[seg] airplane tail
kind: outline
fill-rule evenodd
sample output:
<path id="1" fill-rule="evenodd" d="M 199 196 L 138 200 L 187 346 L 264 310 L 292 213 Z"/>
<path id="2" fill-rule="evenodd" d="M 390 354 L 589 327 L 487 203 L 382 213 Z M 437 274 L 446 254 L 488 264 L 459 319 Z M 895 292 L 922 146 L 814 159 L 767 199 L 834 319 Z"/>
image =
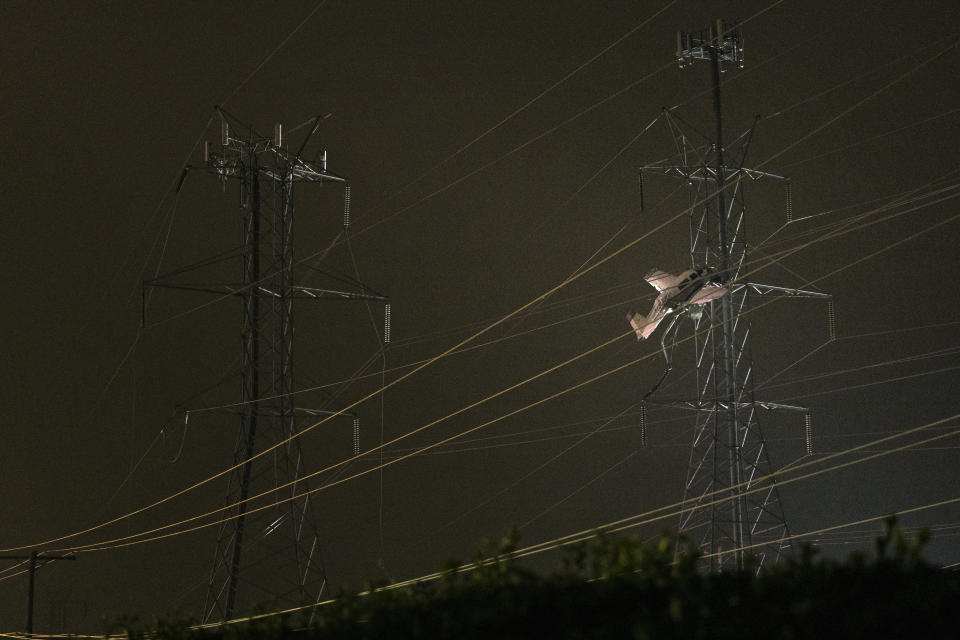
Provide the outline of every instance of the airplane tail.
<path id="1" fill-rule="evenodd" d="M 645 339 L 644 332 L 645 329 L 648 324 L 648 319 L 641 313 L 637 312 L 632 314 L 627 313 L 627 318 L 632 328 L 635 330 L 638 340 Z"/>

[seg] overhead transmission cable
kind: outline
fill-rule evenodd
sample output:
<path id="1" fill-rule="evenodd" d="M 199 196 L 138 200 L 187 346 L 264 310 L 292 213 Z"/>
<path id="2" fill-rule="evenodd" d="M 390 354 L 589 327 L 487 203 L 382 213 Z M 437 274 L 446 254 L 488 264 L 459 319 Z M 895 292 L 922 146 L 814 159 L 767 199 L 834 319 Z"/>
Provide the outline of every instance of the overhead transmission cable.
<path id="1" fill-rule="evenodd" d="M 853 222 L 857 222 L 867 217 L 872 216 L 879 212 L 887 210 L 905 203 L 914 202 L 927 198 L 936 193 L 953 190 L 957 189 L 960 185 L 953 185 L 929 194 L 916 195 L 923 187 L 909 190 L 896 195 L 903 195 L 908 194 L 914 196 L 912 199 L 900 199 L 889 203 L 883 206 L 833 224 L 841 226 L 841 228 L 848 227 L 845 232 L 860 230 L 866 226 L 886 221 L 891 218 L 900 216 L 917 210 L 923 207 L 919 207 L 893 214 L 887 218 L 854 227 L 849 227 Z M 507 340 L 539 329 L 554 326 L 575 319 L 617 306 L 637 299 L 633 299 L 588 312 L 563 320 L 557 321 L 536 329 L 510 335 L 472 346 L 459 350 L 453 353 L 461 353 Z M 214 410 L 239 406 L 245 402 L 239 402 L 209 407 L 198 408 L 189 410 L 192 412 L 197 412 Z M 331 386 L 342 384 L 342 382 L 334 382 L 302 389 L 292 392 L 286 395 L 291 395 L 304 393 Z M 582 265 L 572 273 L 570 277 L 574 276 L 587 264 L 623 230 L 621 229 L 610 239 Z M 392 368 L 391 371 L 417 365 L 427 361 L 422 360 Z M 960 194 L 950 195 L 923 206 L 930 206 L 930 204 L 937 204 L 953 198 Z M 244 403 L 273 399 L 280 396 L 271 396 L 247 401 Z M 816 234 L 821 237 L 824 231 L 823 229 L 819 229 Z M 348 381 L 356 379 L 356 375 L 347 380 Z M 953 173 L 957 170 L 952 170 L 948 173 Z M 776 263 L 782 265 L 782 261 Z M 532 310 L 527 313 L 533 313 Z"/>
<path id="2" fill-rule="evenodd" d="M 672 0 L 657 11 L 634 26 L 629 30 L 586 60 L 542 91 L 480 134 L 461 146 L 457 150 L 434 165 L 366 213 L 368 215 L 385 204 L 390 199 L 403 193 L 484 139 L 533 105 L 604 55 L 632 36 L 654 19 L 677 3 L 680 0 Z"/>
<path id="3" fill-rule="evenodd" d="M 400 209 L 370 225 L 352 233 L 354 239 L 368 230 L 385 222 L 435 196 L 446 191 L 483 170 L 498 163 L 504 159 L 599 107 L 674 64 L 671 62 L 630 84 L 578 113 L 530 139 L 499 157 L 443 186 L 417 201 Z M 931 58 L 925 60 L 872 94 L 863 99 L 816 130 L 809 132 L 799 140 L 793 143 L 789 148 L 807 139 L 849 112 L 865 103 L 886 89 L 892 86 L 957 45 L 960 41 L 955 42 Z M 234 294 L 225 294 L 149 325 L 151 327 L 173 321 L 229 298 Z M 342 232 L 324 249 L 299 259 L 297 265 L 321 256 L 326 256 L 332 248 L 342 241 Z M 747 22 L 781 2 L 776 2 L 741 23 Z M 710 91 L 704 90 L 695 96 L 705 95 Z M 257 286 L 258 282 L 245 285 L 249 287 Z M 770 158 L 759 166 L 774 159 Z M 269 274 L 260 281 L 272 276 Z M 670 109 L 676 109 L 678 105 Z"/>
<path id="4" fill-rule="evenodd" d="M 555 457 L 553 458 L 551 458 L 546 464 L 542 465 L 539 467 L 537 467 L 535 471 L 541 469 L 551 462 L 557 458 Z M 483 506 L 483 505 L 488 503 L 492 498 L 480 504 L 482 505 L 479 506 Z M 531 473 L 524 476 L 524 479 L 533 474 Z M 760 307 L 765 306 L 765 304 L 769 304 L 773 300 L 769 301 L 769 302 L 759 306 L 762 306 Z M 575 446 L 581 442 L 583 441 L 581 440 L 573 446 Z M 855 265 L 861 261 L 859 260 L 854 263 Z M 747 277 L 745 276 L 750 274 L 748 274 L 743 274 L 745 275 L 740 277 Z M 743 312 L 745 313 L 743 313 L 739 315 L 744 315 L 748 312 Z M 819 278 L 817 280 L 823 279 L 823 277 Z M 954 216 L 954 218 L 959 217 L 960 217 L 960 216 Z M 496 495 L 500 495 L 500 493 L 496 494 Z M 470 513 L 470 511 L 469 511 L 465 513 Z M 752 311 L 756 309 L 751 310 Z M 454 523 L 456 521 L 455 519 Z M 511 487 L 513 486 L 512 484 Z M 754 271 L 756 271 L 755 269 Z M 808 282 L 807 284 L 809 284 Z M 805 284 L 804 286 L 806 286 Z M 959 366 L 958 368 L 960 368 Z M 495 497 L 497 496 L 493 496 Z M 591 434 L 592 436 L 592 433 Z"/>
<path id="5" fill-rule="evenodd" d="M 757 385 L 754 389 L 767 388 L 774 388 L 805 383 L 839 375 L 849 374 L 890 365 L 899 364 L 952 355 L 960 353 L 960 346 L 951 346 L 923 353 L 906 356 L 834 371 L 820 373 L 784 381 L 774 385 L 768 384 L 780 374 L 772 376 Z"/>
<path id="6" fill-rule="evenodd" d="M 228 473 L 242 464 L 246 464 L 295 438 L 390 387 L 400 382 L 447 355 L 453 350 L 482 335 L 522 311 L 615 257 L 684 215 L 717 194 L 713 193 L 702 201 L 693 203 L 690 207 L 669 218 L 649 231 L 636 238 L 584 270 L 575 277 L 566 280 L 484 329 L 411 371 L 397 378 L 388 385 L 356 402 L 352 405 L 297 433 L 285 440 L 241 463 L 147 506 L 115 519 L 78 532 L 42 543 L 46 544 L 59 541 L 98 529 L 159 505 Z M 804 140 L 817 133 L 887 89 L 960 44 L 959 39 L 934 56 L 926 59 L 906 73 L 902 74 L 879 89 L 792 143 L 763 162 L 760 166 L 767 164 Z M 727 189 L 740 181 L 732 181 L 721 189 Z"/>
<path id="7" fill-rule="evenodd" d="M 224 621 L 195 626 L 194 629 L 209 629 L 256 621 L 281 615 L 289 615 L 312 607 L 329 605 L 336 601 L 328 600 L 319 603 L 295 607 L 277 611 L 265 612 Z M 785 536 L 779 540 L 785 542 L 838 531 L 842 529 L 885 520 L 890 514 L 886 513 L 881 515 L 860 519 L 815 530 Z M 381 587 L 377 590 L 392 590 L 438 579 L 445 575 L 441 571 Z M 919 506 L 898 510 L 896 515 L 905 515 L 933 509 L 960 502 L 960 496 Z M 483 564 L 482 562 L 458 567 L 457 572 L 472 571 Z M 723 554 L 744 551 L 760 545 L 750 545 L 722 551 Z M 597 534 L 594 532 L 567 544 L 584 542 Z M 526 548 L 505 554 L 509 558 L 524 557 L 518 554 Z M 370 595 L 370 591 L 363 591 L 359 596 Z M 23 636 L 11 636 L 19 639 Z M 946 566 L 953 567 L 960 563 Z"/>
<path id="8" fill-rule="evenodd" d="M 615 303 L 596 308 L 586 312 L 560 319 L 538 327 L 519 332 L 511 333 L 505 336 L 460 349 L 454 353 L 463 353 L 495 344 L 541 330 L 593 315 L 623 305 L 652 297 L 652 295 L 637 296 Z M 316 390 L 336 386 L 362 378 L 380 375 L 379 371 L 368 374 L 356 373 L 346 379 L 314 386 L 290 392 L 290 395 L 306 393 Z M 492 322 L 496 318 L 490 318 L 482 321 L 421 336 L 415 337 L 419 341 L 461 331 L 481 327 L 486 323 Z M 523 317 L 555 308 L 598 295 L 597 293 L 592 293 L 562 301 L 540 305 L 537 311 L 531 311 Z M 190 413 L 197 413 L 234 407 L 244 403 L 239 402 L 213 406 L 190 408 Z M 916 193 L 914 189 L 896 194 L 872 199 L 848 206 L 847 208 L 896 197 L 909 193 Z M 385 369 L 389 373 L 409 368 L 425 362 L 426 358 Z M 415 338 L 408 338 L 393 342 L 394 346 L 404 346 L 409 343 Z M 606 291 L 613 291 L 621 289 L 627 286 L 633 286 L 633 282 L 626 285 L 618 285 L 607 289 Z M 811 232 L 805 235 L 820 235 L 825 230 L 817 228 L 816 233 Z M 595 257 L 596 253 L 574 272 L 575 273 Z M 257 398 L 261 401 L 275 398 L 273 397 Z M 793 222 L 798 222 L 803 219 L 797 219 Z M 369 364 L 360 368 L 365 369 Z M 777 265 L 784 265 L 781 261 Z M 892 207 L 894 203 L 886 206 Z M 379 354 L 374 354 L 374 359 Z"/>
<path id="9" fill-rule="evenodd" d="M 368 225 L 353 233 L 354 238 L 402 214 L 416 206 L 448 190 L 475 175 L 500 162 L 519 151 L 562 128 L 574 121 L 628 92 L 637 86 L 675 65 L 675 61 L 671 61 L 645 75 L 561 122 L 529 139 L 493 160 L 465 174 L 415 201 Z M 785 0 L 777 0 L 737 24 L 743 25 L 758 17 L 783 2 Z M 705 91 L 697 95 L 704 95 L 709 92 Z"/>
<path id="10" fill-rule="evenodd" d="M 290 40 L 326 3 L 327 0 L 320 0 L 315 6 L 297 26 L 291 31 L 287 35 L 281 42 L 264 57 L 261 61 L 234 89 L 220 104 L 225 105 L 268 63 Z"/>
<path id="11" fill-rule="evenodd" d="M 381 361 L 380 377 L 381 375 L 380 385 L 385 386 L 386 366 L 386 351 L 388 338 L 386 328 L 382 336 L 373 314 L 369 299 L 364 302 L 374 335 L 378 342 Z M 383 467 L 381 466 L 378 476 L 378 499 L 377 504 L 379 543 L 380 556 L 379 560 L 380 568 L 385 570 L 385 544 L 383 514 L 384 498 Z M 385 394 L 381 393 L 379 397 L 379 450 L 380 464 L 383 464 L 383 452 L 385 417 Z M 360 280 L 359 269 L 348 233 L 345 229 L 346 242 L 356 278 Z M 359 433 L 354 433 L 355 440 L 353 453 L 357 455 L 360 451 Z"/>
<path id="12" fill-rule="evenodd" d="M 639 403 L 635 403 L 599 425 L 592 430 L 581 435 L 575 442 L 528 471 L 514 482 L 506 485 L 483 501 L 464 511 L 440 527 L 434 534 L 435 535 L 453 525 L 477 510 L 487 505 L 527 480 L 599 432 L 605 427 L 621 417 L 639 405 Z"/>
<path id="13" fill-rule="evenodd" d="M 555 393 L 450 437 L 426 446 L 416 452 L 399 457 L 382 465 L 388 466 L 451 441 L 461 436 L 475 431 L 549 401 L 555 398 L 607 377 L 654 355 L 655 351 L 626 363 Z M 177 522 L 162 526 L 149 531 L 90 545 L 73 546 L 69 548 L 74 550 L 94 548 L 96 544 L 113 545 L 109 548 L 132 545 L 187 533 L 234 519 L 234 516 L 182 530 L 145 539 L 120 543 L 141 536 L 182 525 L 223 511 L 236 505 L 230 505 Z M 956 214 L 953 218 L 928 227 L 887 247 L 882 248 L 818 278 L 812 282 L 819 281 L 867 260 L 955 219 L 960 218 L 960 214 Z M 301 498 L 306 495 L 321 491 L 368 474 L 383 467 L 377 466 L 347 477 L 281 500 L 281 503 Z M 354 457 L 308 475 L 301 479 L 305 480 L 351 462 L 361 456 Z M 466 409 L 461 410 L 419 428 L 384 445 L 390 444 L 431 426 L 453 415 L 460 413 Z M 746 315 L 776 301 L 770 300 L 754 308 L 740 313 L 740 315 Z M 276 505 L 267 505 L 262 507 L 247 510 L 248 515 Z M 623 337 L 619 336 L 590 350 L 594 351 Z M 248 498 L 245 502 L 254 500 L 272 491 Z M 680 340 L 685 341 L 695 337 L 691 336 Z M 506 390 L 502 390 L 494 395 L 500 395 Z M 475 406 L 484 401 L 480 401 L 471 406 Z M 742 275 L 745 277 L 753 272 Z M 812 240 L 807 245 L 814 244 Z M 583 354 L 572 359 L 580 358 Z M 630 335 L 631 331 L 623 335 Z M 517 384 L 513 388 L 521 385 Z M 361 455 L 366 455 L 369 451 Z"/>
<path id="14" fill-rule="evenodd" d="M 512 316 L 551 294 L 553 292 L 572 281 L 588 273 L 636 244 L 645 238 L 659 230 L 674 220 L 685 214 L 689 210 L 703 202 L 695 202 L 687 210 L 683 210 L 674 216 L 637 238 L 623 246 L 584 270 L 574 278 L 566 280 L 549 291 L 509 314 L 496 323 L 490 325 L 487 329 L 476 334 L 474 337 L 481 335 L 501 323 L 507 320 Z M 44 546 L 54 542 L 58 542 L 71 537 L 75 537 L 103 527 L 118 521 L 132 516 L 164 503 L 195 488 L 207 483 L 229 472 L 240 465 L 228 469 L 195 484 L 180 491 L 139 509 L 114 519 L 76 533 L 43 542 L 38 545 L 29 545 L 32 546 Z M 330 416 L 302 430 L 288 439 L 288 441 L 303 434 L 328 420 L 343 411 L 354 407 L 373 396 L 377 393 L 399 382 L 439 359 L 458 347 L 470 341 L 472 337 L 463 341 L 410 372 L 398 378 L 385 387 L 368 395 L 337 413 Z M 852 264 L 856 264 L 876 255 L 880 252 L 887 250 L 918 235 L 952 220 L 951 219 L 912 235 L 891 246 L 882 249 L 858 260 Z M 257 457 L 267 454 L 273 449 L 286 443 L 286 440 L 278 443 L 271 448 L 265 450 L 246 463 L 248 463 Z M 725 188 L 729 188 L 738 183 L 738 181 L 731 181 Z M 816 241 L 811 241 L 802 246 L 801 248 L 814 243 Z M 347 463 L 355 458 L 351 458 L 339 464 Z M 10 548 L 9 550 L 21 549 L 27 547 Z M 704 202 L 714 195 L 712 194 L 703 200 Z M 392 444 L 396 439 L 386 444 Z M 417 430 L 421 430 L 426 427 L 422 427 Z"/>
<path id="15" fill-rule="evenodd" d="M 862 259 L 857 261 L 857 262 L 861 262 L 863 259 L 867 259 L 865 258 Z M 808 245 L 813 243 L 807 243 Z M 875 254 L 871 254 L 874 255 L 876 255 L 876 251 Z M 904 239 L 905 242 L 907 239 Z M 873 256 L 869 256 L 867 257 L 871 257 Z M 914 234 L 917 235 L 919 234 Z M 101 525 L 104 526 L 106 525 Z M 907 238 L 909 239 L 911 238 Z M 881 251 L 883 251 L 882 249 Z"/>
<path id="16" fill-rule="evenodd" d="M 948 41 L 950 37 L 945 37 L 931 43 L 925 41 L 919 46 L 908 52 L 903 56 L 893 58 L 888 61 L 866 69 L 861 72 L 817 93 L 804 98 L 778 110 L 766 118 L 770 119 L 779 117 L 809 102 L 817 100 L 822 97 L 852 84 L 858 81 L 871 76 L 889 67 L 900 63 L 907 57 L 911 57 L 920 53 L 923 48 L 934 49 Z"/>
<path id="17" fill-rule="evenodd" d="M 913 128 L 941 119 L 954 114 L 960 113 L 960 107 L 958 107 L 912 123 L 876 134 L 817 154 L 803 159 L 785 164 L 780 166 L 781 170 L 807 163 L 831 155 L 836 154 L 867 143 Z"/>
<path id="18" fill-rule="evenodd" d="M 441 193 L 490 166 L 496 164 L 520 150 L 621 95 L 653 76 L 676 64 L 671 61 L 655 71 L 640 78 L 578 113 L 530 139 L 476 170 L 459 178 L 398 211 L 393 212 L 386 219 L 392 218 Z M 164 319 L 149 325 L 151 327 L 173 321 L 217 303 L 233 295 L 220 296 Z M 322 259 L 336 246 L 342 241 L 342 231 L 331 242 L 327 247 L 297 260 L 296 264 L 300 264 L 318 257 Z M 778 0 L 737 24 L 743 25 L 749 22 L 784 1 Z M 354 238 L 369 229 L 386 221 L 382 219 L 369 226 L 353 233 Z M 781 52 L 763 62 L 768 63 L 785 53 Z M 709 93 L 708 89 L 693 96 L 690 100 Z M 251 287 L 258 285 L 259 281 L 246 286 Z M 273 275 L 268 273 L 261 281 Z M 671 108 L 676 109 L 680 104 Z M 749 73 L 755 69 L 745 72 Z"/>
<path id="19" fill-rule="evenodd" d="M 725 489 L 719 489 L 697 497 L 688 499 L 604 525 L 605 529 L 616 531 L 621 529 L 610 529 L 611 526 L 620 526 L 625 522 L 632 522 L 627 528 L 649 523 L 682 514 L 685 510 L 670 513 L 640 522 L 635 522 L 638 518 L 642 518 L 692 502 L 733 491 L 743 486 L 754 485 L 773 478 L 778 474 L 772 473 L 751 479 Z M 121 548 L 154 541 L 188 533 L 231 520 L 233 516 L 220 520 L 206 523 L 186 529 L 146 538 L 131 540 L 138 536 L 152 533 L 157 530 L 70 548 L 71 552 L 78 553 Z M 820 459 L 799 464 L 790 469 L 791 473 L 815 464 L 820 464 L 831 459 L 912 434 L 960 418 L 960 413 L 850 448 L 842 452 L 825 456 Z M 781 486 L 811 477 L 901 451 L 906 449 L 960 434 L 960 428 L 952 431 L 894 449 L 889 449 L 849 462 L 786 480 L 779 478 L 775 481 Z M 278 504 L 301 498 L 306 495 L 352 479 L 352 476 L 342 480 L 289 497 L 280 500 Z M 248 514 L 275 507 L 276 503 L 248 510 Z M 746 493 L 768 490 L 768 486 L 750 488 Z M 732 498 L 718 499 L 706 505 L 719 504 Z M 168 526 L 176 526 L 188 520 Z M 363 475 L 369 471 L 356 475 Z M 189 519 L 194 520 L 202 516 Z"/>
<path id="20" fill-rule="evenodd" d="M 960 44 L 959 37 L 933 55 L 925 58 L 905 72 L 897 76 L 865 97 L 859 100 L 852 105 L 842 110 L 824 123 L 815 127 L 775 153 L 760 164 L 758 168 L 766 165 L 787 152 L 825 129 L 893 86 L 901 82 L 929 64 L 942 57 Z"/>
<path id="21" fill-rule="evenodd" d="M 153 213 L 148 219 L 144 226 L 144 231 L 162 209 L 168 197 L 183 180 L 185 168 L 211 125 L 214 116 L 212 114 L 191 146 L 185 159 L 173 180 L 163 194 Z M 300 28 L 325 4 L 326 0 L 322 0 L 314 9 L 229 95 L 221 104 L 225 104 L 261 69 L 263 65 L 279 51 Z M 105 385 L 100 397 L 102 399 L 132 355 L 142 336 L 142 326 L 137 332 L 134 339 Z M 162 247 L 155 271 L 154 278 L 158 275 L 164 257 L 171 232 L 176 211 L 176 203 L 179 198 L 179 188 L 175 190 L 176 197 L 175 202 L 167 224 Z M 127 263 L 133 255 L 134 247 L 129 253 L 123 264 Z M 104 289 L 104 298 L 108 293 L 111 285 L 109 283 Z M 147 267 L 145 263 L 140 273 Z"/>
<path id="22" fill-rule="evenodd" d="M 943 174 L 939 177 L 920 186 L 893 194 L 889 194 L 830 209 L 825 210 L 799 218 L 795 218 L 783 224 L 759 243 L 751 246 L 755 250 L 763 248 L 779 233 L 789 226 L 815 218 L 821 217 L 878 202 L 886 202 L 879 208 L 895 206 L 900 203 L 908 202 L 907 198 L 914 197 L 921 190 L 944 182 L 955 174 L 960 173 L 960 169 L 953 169 Z M 800 238 L 819 233 L 824 229 L 840 227 L 846 220 L 856 218 L 862 214 L 854 214 L 848 218 L 830 222 L 824 226 L 815 228 L 777 241 L 778 244 L 782 242 L 794 242 Z M 946 190 L 955 188 L 956 184 L 947 186 Z"/>
<path id="23" fill-rule="evenodd" d="M 777 473 L 762 475 L 729 487 L 712 491 L 696 497 L 686 499 L 573 533 L 561 536 L 514 551 L 510 556 L 516 558 L 523 557 L 588 539 L 594 536 L 598 530 L 613 533 L 675 517 L 691 509 L 704 507 L 700 499 L 711 499 L 706 506 L 719 505 L 746 494 L 770 490 L 767 481 L 775 481 L 778 486 L 790 484 L 890 455 L 933 441 L 960 434 L 960 428 L 949 432 L 851 460 L 784 479 Z M 885 442 L 916 433 L 960 418 L 960 414 L 955 414 L 895 434 L 853 447 L 836 454 L 831 454 L 820 459 L 799 464 L 791 469 L 791 473 Z M 395 588 L 423 580 L 441 576 L 443 571 L 409 581 L 392 584 L 387 588 Z M 732 493 L 726 497 L 719 497 L 726 493 Z M 697 505 L 683 507 L 692 503 Z"/>
<path id="24" fill-rule="evenodd" d="M 784 542 L 810 536 L 819 535 L 845 528 L 884 520 L 890 517 L 890 512 L 837 525 L 830 526 L 807 532 L 789 535 L 779 539 Z M 896 510 L 896 514 L 900 516 L 936 508 L 960 502 L 960 496 L 919 506 Z M 734 549 L 722 550 L 714 554 L 709 554 L 703 557 L 711 557 L 715 555 L 723 555 L 736 552 L 747 551 L 759 545 L 751 544 Z"/>
<path id="25" fill-rule="evenodd" d="M 953 371 L 960 370 L 960 365 L 940 368 L 935 370 L 903 375 L 885 379 L 881 381 L 875 381 L 867 383 L 837 387 L 817 392 L 811 392 L 805 393 L 800 396 L 793 396 L 784 399 L 784 402 L 792 400 L 801 397 L 806 398 L 827 395 L 889 383 L 911 379 Z"/>
<path id="26" fill-rule="evenodd" d="M 960 434 L 960 428 L 946 434 L 942 434 L 913 443 L 909 443 L 896 448 L 873 454 L 789 478 L 776 478 L 776 484 L 780 487 L 876 459 L 888 455 L 908 450 L 921 444 Z M 693 507 L 689 507 L 671 512 L 654 516 L 651 512 L 646 512 L 651 515 L 639 514 L 615 522 L 598 527 L 608 533 L 616 533 L 663 520 L 677 517 Z M 514 553 L 513 557 L 524 557 L 593 537 L 596 528 L 529 547 Z M 724 498 L 715 498 L 700 506 L 710 506 L 721 505 L 736 498 L 732 496 Z M 764 485 L 747 489 L 740 492 L 740 496 L 770 490 L 769 486 Z M 771 479 L 768 475 L 754 481 Z M 959 413 L 950 419 L 959 418 Z M 791 470 L 792 471 L 805 465 L 801 465 Z M 653 511 L 660 511 L 665 508 L 661 508 Z"/>
<path id="27" fill-rule="evenodd" d="M 620 426 L 607 428 L 594 431 L 582 431 L 520 440 L 510 439 L 536 432 L 555 431 L 569 427 L 571 424 L 557 425 L 524 431 L 461 440 L 457 447 L 421 453 L 432 455 L 446 455 L 467 453 L 509 447 L 539 444 L 571 439 L 595 433 L 609 434 L 614 432 L 639 428 L 640 422 Z M 646 421 L 647 427 L 688 420 L 684 415 L 672 418 Z M 417 447 L 400 449 L 392 449 L 386 452 L 388 457 L 396 457 L 408 451 L 415 451 Z M 849 437 L 872 434 L 876 432 L 857 432 L 825 436 L 823 438 Z M 646 448 L 655 448 L 669 446 L 689 446 L 675 443 L 676 437 L 669 442 L 662 444 L 647 443 Z M 890 379 L 874 380 L 856 387 L 865 388 L 890 383 Z M 818 395 L 818 392 L 808 392 L 791 396 L 790 400 L 804 399 Z M 788 440 L 803 440 L 802 436 L 792 437 L 768 438 L 769 441 Z M 932 375 L 943 371 L 925 371 L 917 375 Z M 572 424 L 579 424 L 583 422 L 603 422 L 602 418 Z M 500 440 L 504 442 L 486 444 L 480 444 L 492 440 Z M 849 390 L 850 387 L 837 388 L 837 392 Z M 682 431 L 677 434 L 682 436 L 687 431 Z"/>

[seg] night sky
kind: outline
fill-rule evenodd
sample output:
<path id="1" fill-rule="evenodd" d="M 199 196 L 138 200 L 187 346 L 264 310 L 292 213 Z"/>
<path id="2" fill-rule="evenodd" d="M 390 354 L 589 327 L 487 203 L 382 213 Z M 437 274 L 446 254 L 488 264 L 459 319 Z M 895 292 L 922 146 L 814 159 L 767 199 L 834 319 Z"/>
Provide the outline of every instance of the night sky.
<path id="1" fill-rule="evenodd" d="M 784 371 L 757 396 L 811 408 L 815 458 L 960 413 L 957 389 L 960 263 L 956 260 L 960 123 L 956 1 L 844 3 L 820 1 L 494 2 L 329 2 L 6 2 L 0 7 L 3 159 L 2 192 L 4 285 L 0 548 L 31 547 L 132 511 L 223 470 L 232 462 L 236 417 L 202 409 L 239 401 L 240 301 L 170 290 L 153 290 L 141 330 L 141 281 L 235 248 L 242 241 L 237 187 L 193 171 L 175 192 L 184 164 L 201 162 L 202 140 L 220 140 L 215 104 L 264 133 L 280 121 L 297 145 L 315 116 L 329 114 L 310 142 L 352 186 L 352 225 L 344 237 L 340 186 L 295 186 L 297 278 L 303 285 L 326 286 L 330 272 L 357 278 L 392 300 L 393 339 L 381 360 L 382 305 L 331 301 L 296 306 L 297 387 L 338 384 L 297 396 L 303 406 L 347 406 L 410 370 L 394 368 L 435 356 L 554 287 L 589 261 L 608 255 L 683 211 L 688 197 L 671 178 L 645 178 L 645 211 L 638 212 L 637 170 L 675 152 L 663 119 L 641 133 L 668 106 L 695 131 L 713 132 L 709 65 L 678 69 L 675 31 L 704 29 L 715 19 L 744 20 L 745 67 L 723 74 L 725 137 L 737 138 L 761 115 L 745 164 L 791 178 L 794 223 L 787 226 L 783 183 L 748 184 L 746 231 L 758 268 L 773 254 L 821 237 L 838 223 L 901 199 L 913 199 L 856 223 L 839 239 L 815 243 L 755 274 L 769 284 L 815 288 L 835 295 L 839 339 L 829 346 L 825 303 L 783 299 L 749 315 L 756 383 Z M 524 543 L 539 542 L 679 501 L 687 471 L 692 416 L 653 407 L 645 449 L 633 407 L 663 372 L 658 340 L 637 343 L 624 319 L 626 311 L 648 311 L 654 291 L 640 277 L 653 267 L 678 271 L 689 266 L 687 219 L 683 216 L 472 343 L 498 342 L 443 359 L 356 408 L 364 452 L 619 336 L 620 340 L 556 371 L 386 448 L 384 461 L 493 420 L 649 353 L 649 359 L 415 457 L 316 494 L 330 591 L 373 578 L 403 580 L 436 570 L 450 557 L 465 559 L 516 523 Z M 161 541 L 94 553 L 45 567 L 37 577 L 37 631 L 98 631 L 101 616 L 200 611 L 217 534 L 211 528 Z M 781 488 L 790 530 L 796 534 L 958 497 L 960 437 L 955 436 Z M 219 479 L 160 507 L 77 539 L 38 547 L 51 550 L 136 533 L 221 506 L 225 483 Z M 933 528 L 928 557 L 939 565 L 960 562 L 960 503 L 903 516 L 903 523 Z M 312 471 L 352 456 L 352 421 L 341 416 L 304 436 L 306 467 Z M 803 419 L 795 414 L 762 415 L 774 470 L 804 457 Z M 27 580 L 1 573 L 0 631 L 22 629 Z M 823 552 L 838 556 L 866 546 L 876 522 L 817 539 Z M 678 357 L 668 397 L 682 397 L 690 358 Z M 868 448 L 875 452 L 958 428 L 956 419 L 916 436 Z M 831 273 L 940 222 L 945 224 L 835 274 Z M 347 475 L 375 466 L 379 452 L 350 464 Z M 646 536 L 676 523 L 672 518 L 640 530 Z M 217 274 L 236 281 L 240 268 L 232 262 Z"/>

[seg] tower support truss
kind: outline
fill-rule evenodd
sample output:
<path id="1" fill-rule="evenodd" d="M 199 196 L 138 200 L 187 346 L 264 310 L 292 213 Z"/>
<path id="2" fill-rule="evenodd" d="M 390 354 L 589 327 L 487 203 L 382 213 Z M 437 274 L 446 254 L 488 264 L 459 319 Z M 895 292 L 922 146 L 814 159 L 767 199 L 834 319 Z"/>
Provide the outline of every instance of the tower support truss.
<path id="1" fill-rule="evenodd" d="M 326 575 L 322 559 L 319 514 L 311 505 L 300 440 L 291 438 L 297 431 L 297 415 L 328 416 L 333 410 L 296 407 L 294 403 L 294 299 L 386 300 L 385 296 L 355 281 L 351 290 L 299 286 L 294 281 L 294 183 L 347 183 L 345 178 L 327 170 L 326 151 L 313 161 L 302 158 L 310 136 L 293 152 L 282 141 L 282 128 L 277 124 L 272 137 L 261 136 L 251 127 L 238 126 L 220 111 L 222 127 L 219 148 L 204 147 L 203 164 L 187 167 L 214 175 L 225 184 L 238 183 L 243 221 L 242 269 L 241 282 L 183 282 L 183 270 L 147 281 L 144 285 L 209 292 L 239 297 L 242 303 L 240 376 L 242 397 L 235 410 L 239 415 L 233 459 L 235 469 L 228 474 L 226 501 L 231 518 L 220 525 L 202 616 L 203 621 L 228 619 L 255 606 L 269 607 L 316 602 L 326 589 Z M 349 223 L 349 189 L 345 190 L 345 225 Z M 358 436 L 358 417 L 351 412 L 343 412 L 354 420 L 354 441 Z M 267 455 L 257 456 L 257 452 L 279 445 Z"/>
<path id="2" fill-rule="evenodd" d="M 829 294 L 748 282 L 744 187 L 747 182 L 785 180 L 782 176 L 743 167 L 756 123 L 725 149 L 720 85 L 722 71 L 731 66 L 743 67 L 743 54 L 739 27 L 717 21 L 711 28 L 698 32 L 678 34 L 678 59 L 682 69 L 701 59 L 710 62 L 716 131 L 713 138 L 692 142 L 679 118 L 667 110 L 665 119 L 675 140 L 678 162 L 644 166 L 641 171 L 680 178 L 690 186 L 689 230 L 691 267 L 713 266 L 728 290 L 720 299 L 683 313 L 692 321 L 696 391 L 694 398 L 665 404 L 695 412 L 694 430 L 685 485 L 685 509 L 679 523 L 679 532 L 698 542 L 711 571 L 743 567 L 747 548 L 763 562 L 775 562 L 787 545 L 788 530 L 759 419 L 759 409 L 808 412 L 802 407 L 760 401 L 754 398 L 749 319 L 744 315 L 751 295 L 771 295 L 830 299 Z M 667 335 L 663 336 L 669 371 L 672 366 Z"/>

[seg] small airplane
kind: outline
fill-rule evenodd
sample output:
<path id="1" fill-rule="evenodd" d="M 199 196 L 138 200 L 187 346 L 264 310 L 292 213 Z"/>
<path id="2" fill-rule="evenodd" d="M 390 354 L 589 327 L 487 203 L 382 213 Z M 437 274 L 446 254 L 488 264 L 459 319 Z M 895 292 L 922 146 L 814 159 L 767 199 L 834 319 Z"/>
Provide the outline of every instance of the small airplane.
<path id="1" fill-rule="evenodd" d="M 683 305 L 701 305 L 719 298 L 727 293 L 727 288 L 720 285 L 713 267 L 703 267 L 696 269 L 686 270 L 677 275 L 673 275 L 658 269 L 651 270 L 644 278 L 647 282 L 660 292 L 648 316 L 638 313 L 627 314 L 627 319 L 635 331 L 639 340 L 648 338 L 665 318 Z"/>

